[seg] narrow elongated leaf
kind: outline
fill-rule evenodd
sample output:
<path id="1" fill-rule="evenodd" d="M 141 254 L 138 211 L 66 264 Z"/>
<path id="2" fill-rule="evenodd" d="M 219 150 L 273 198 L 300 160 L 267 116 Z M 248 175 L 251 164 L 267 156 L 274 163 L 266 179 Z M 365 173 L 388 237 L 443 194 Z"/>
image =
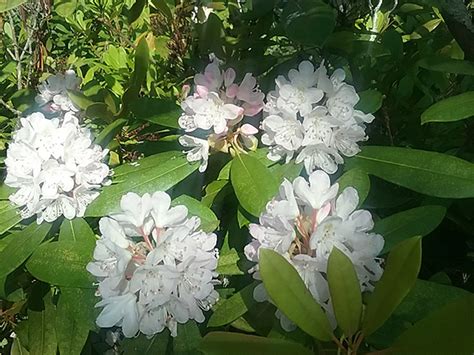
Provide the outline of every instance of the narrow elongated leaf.
<path id="1" fill-rule="evenodd" d="M 54 285 L 69 287 L 90 288 L 94 288 L 93 279 L 86 269 L 86 265 L 91 261 L 94 248 L 94 244 L 88 243 L 81 243 L 69 241 L 59 241 L 41 245 L 33 254 L 26 264 L 28 271 L 38 279 Z"/>
<path id="2" fill-rule="evenodd" d="M 132 6 L 129 11 L 128 18 L 128 22 L 131 24 L 137 20 L 140 16 L 144 9 L 147 2 L 146 0 L 136 0 L 134 4 Z"/>
<path id="3" fill-rule="evenodd" d="M 81 91 L 73 90 L 68 90 L 68 95 L 72 102 L 79 108 L 83 110 L 87 110 L 87 108 L 95 103 L 94 101 L 89 98 L 83 93 Z"/>
<path id="4" fill-rule="evenodd" d="M 448 198 L 465 198 L 474 197 L 474 164 L 458 158 L 444 154 L 426 151 L 405 148 L 374 146 L 365 146 L 357 156 L 347 161 L 347 168 L 358 167 L 366 172 L 398 185 L 411 189 L 417 192 L 437 197 Z"/>
<path id="5" fill-rule="evenodd" d="M 80 355 L 87 338 L 90 330 L 95 330 L 96 309 L 95 305 L 99 300 L 95 295 L 95 290 L 91 289 L 69 288 L 62 287 L 57 308 L 55 329 L 60 353 L 63 354 Z"/>
<path id="6" fill-rule="evenodd" d="M 72 220 L 65 219 L 61 225 L 60 229 L 59 238 L 60 241 L 66 241 L 83 243 L 95 245 L 96 239 L 94 233 L 87 222 L 82 218 L 77 217 Z"/>
<path id="7" fill-rule="evenodd" d="M 153 159 L 154 167 L 141 166 L 139 161 L 133 172 L 120 177 L 121 182 L 104 188 L 98 198 L 91 203 L 86 211 L 86 216 L 92 216 L 97 217 L 106 215 L 118 211 L 121 197 L 128 192 L 134 192 L 138 194 L 151 193 L 155 191 L 166 191 L 178 183 L 197 169 L 198 164 L 190 164 L 183 154 L 170 156 L 168 153 L 162 153 L 165 155 Z"/>
<path id="8" fill-rule="evenodd" d="M 280 339 L 268 338 L 235 333 L 219 332 L 213 332 L 206 335 L 203 339 L 200 348 L 206 355 L 240 355 L 244 354 L 249 355 L 289 355 L 287 354 L 309 355 L 313 354 L 310 350 L 297 343 L 292 342 Z"/>
<path id="9" fill-rule="evenodd" d="M 126 123 L 128 121 L 125 119 L 117 119 L 113 121 L 113 122 L 106 126 L 96 138 L 95 143 L 100 145 L 103 147 L 107 146 L 109 143 L 114 137 L 122 128 Z"/>
<path id="10" fill-rule="evenodd" d="M 398 243 L 415 235 L 424 236 L 432 232 L 442 221 L 446 213 L 446 208 L 442 206 L 430 205 L 415 208 L 392 215 L 376 222 L 373 232 L 381 234 L 384 238 L 385 244 L 381 254 L 388 252 Z"/>
<path id="11" fill-rule="evenodd" d="M 362 330 L 365 335 L 369 335 L 379 328 L 390 316 L 396 308 L 409 292 L 415 283 L 421 264 L 421 237 L 413 237 L 398 244 L 389 255 L 383 275 L 376 285 L 373 293 L 369 299 L 363 321 Z"/>
<path id="12" fill-rule="evenodd" d="M 179 128 L 178 119 L 182 111 L 182 110 L 173 100 L 150 97 L 140 97 L 130 103 L 130 110 L 138 119 L 147 121 L 166 127 L 175 128 Z"/>
<path id="13" fill-rule="evenodd" d="M 214 310 L 212 315 L 209 320 L 208 327 L 217 327 L 225 325 L 231 323 L 246 313 L 252 305 L 254 305 L 256 302 L 253 297 L 253 293 L 256 283 L 254 282 L 247 286 L 224 301 L 218 305 L 218 307 Z"/>
<path id="14" fill-rule="evenodd" d="M 56 311 L 54 306 L 51 301 L 51 295 L 47 294 L 44 298 L 44 308 L 41 310 L 36 310 L 28 309 L 28 320 L 29 324 L 28 329 L 28 344 L 31 355 L 56 355 L 57 351 L 57 342 L 55 328 L 55 323 Z"/>
<path id="15" fill-rule="evenodd" d="M 201 227 L 203 231 L 207 232 L 211 232 L 215 231 L 219 224 L 219 221 L 213 211 L 211 210 L 200 202 L 189 196 L 185 195 L 181 195 L 172 201 L 172 206 L 181 205 L 185 205 L 188 209 L 188 216 L 198 216 L 201 220 Z"/>
<path id="16" fill-rule="evenodd" d="M 338 325 L 343 331 L 346 336 L 351 336 L 355 334 L 359 328 L 362 311 L 362 299 L 361 290 L 358 278 L 351 260 L 342 252 L 338 248 L 333 248 L 328 261 L 328 265 L 327 274 L 329 286 L 333 307 Z"/>
<path id="17" fill-rule="evenodd" d="M 428 316 L 411 327 L 400 336 L 395 342 L 392 347 L 395 353 L 404 354 L 471 354 L 474 350 L 474 323 L 472 320 L 472 313 L 474 309 L 474 295 L 471 294 L 446 305 L 432 313 Z"/>
<path id="18" fill-rule="evenodd" d="M 8 11 L 17 7 L 21 5 L 27 1 L 25 0 L 1 0 L 0 3 L 0 13 Z"/>
<path id="19" fill-rule="evenodd" d="M 465 119 L 474 116 L 474 91 L 470 91 L 454 96 L 450 97 L 436 103 L 423 112 L 421 116 L 421 124 L 432 122 L 450 122 Z"/>
<path id="20" fill-rule="evenodd" d="M 21 216 L 17 208 L 9 201 L 5 200 L 6 201 L 0 201 L 0 234 L 3 234 L 22 220 Z"/>
<path id="21" fill-rule="evenodd" d="M 429 70 L 448 73 L 470 75 L 474 75 L 474 63 L 469 61 L 465 60 L 454 59 L 446 57 L 426 57 L 417 62 L 421 67 Z"/>
<path id="22" fill-rule="evenodd" d="M 3 278 L 13 271 L 18 267 L 35 251 L 46 236 L 51 227 L 47 222 L 40 225 L 34 223 L 22 230 L 22 231 L 14 233 L 15 237 L 0 253 L 0 278 Z"/>
<path id="23" fill-rule="evenodd" d="M 328 320 L 320 305 L 316 302 L 296 270 L 283 256 L 269 249 L 260 249 L 259 254 L 259 263 L 261 276 L 266 289 L 270 297 L 277 307 L 292 321 L 304 331 L 319 340 L 326 341 L 332 339 L 332 331 Z"/>
<path id="24" fill-rule="evenodd" d="M 246 210 L 253 215 L 258 216 L 264 210 L 266 203 L 278 192 L 278 182 L 266 167 L 255 158 L 244 154 L 240 154 L 233 159 L 231 169 L 231 182 L 240 204 Z"/>
<path id="25" fill-rule="evenodd" d="M 343 191 L 347 187 L 352 187 L 356 189 L 358 193 L 359 199 L 359 206 L 363 204 L 363 203 L 367 197 L 370 190 L 370 180 L 368 174 L 363 171 L 359 169 L 351 169 L 343 174 L 337 181 L 339 185 L 339 191 Z"/>

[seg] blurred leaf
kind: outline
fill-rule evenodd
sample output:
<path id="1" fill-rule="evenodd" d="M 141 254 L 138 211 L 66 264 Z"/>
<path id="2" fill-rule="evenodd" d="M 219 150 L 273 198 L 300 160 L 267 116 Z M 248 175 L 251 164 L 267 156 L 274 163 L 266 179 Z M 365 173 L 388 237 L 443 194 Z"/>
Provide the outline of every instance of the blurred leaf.
<path id="1" fill-rule="evenodd" d="M 405 240 L 394 247 L 388 257 L 385 269 L 381 279 L 377 282 L 374 292 L 370 297 L 366 308 L 362 325 L 362 331 L 366 336 L 369 335 L 379 328 L 386 321 L 409 292 L 414 285 L 421 265 L 421 237 L 415 237 Z"/>
<path id="2" fill-rule="evenodd" d="M 54 8 L 57 14 L 61 17 L 68 17 L 72 15 L 73 15 L 76 10 L 77 6 L 77 0 L 60 0 L 58 1 L 54 1 Z"/>
<path id="3" fill-rule="evenodd" d="M 385 218 L 376 222 L 373 232 L 382 235 L 385 241 L 385 244 L 381 254 L 387 253 L 398 243 L 408 238 L 418 235 L 422 237 L 432 232 L 442 221 L 446 213 L 446 208 L 442 206 L 431 205 L 427 205 L 404 211 L 398 213 Z"/>
<path id="4" fill-rule="evenodd" d="M 132 7 L 130 9 L 128 15 L 128 20 L 129 24 L 131 24 L 137 20 L 139 18 L 148 2 L 147 0 L 136 0 Z"/>
<path id="5" fill-rule="evenodd" d="M 68 90 L 68 95 L 71 100 L 74 104 L 74 105 L 83 110 L 85 110 L 91 105 L 95 103 L 95 102 L 82 93 L 83 92 L 72 90 Z"/>
<path id="6" fill-rule="evenodd" d="M 359 198 L 359 202 L 358 206 L 361 206 L 367 197 L 370 190 L 370 180 L 368 175 L 363 171 L 359 169 L 355 168 L 350 170 L 349 170 L 342 175 L 337 181 L 339 185 L 339 191 L 341 192 L 348 187 L 352 187 L 356 189 L 358 193 Z"/>
<path id="7" fill-rule="evenodd" d="M 26 350 L 28 349 L 24 348 L 20 342 L 20 339 L 17 337 L 16 336 L 13 340 L 12 346 L 11 350 L 10 355 L 27 355 L 31 354 Z"/>
<path id="8" fill-rule="evenodd" d="M 0 3 L 0 13 L 8 11 L 17 7 L 21 5 L 27 1 L 25 0 L 1 0 Z"/>
<path id="9" fill-rule="evenodd" d="M 432 122 L 452 122 L 468 118 L 474 115 L 474 91 L 470 91 L 459 95 L 450 97 L 436 103 L 423 112 L 421 116 L 421 124 Z"/>
<path id="10" fill-rule="evenodd" d="M 170 9 L 165 0 L 151 0 L 152 5 L 157 9 L 161 11 L 162 15 L 163 14 L 170 20 L 172 19 L 173 15 Z"/>
<path id="11" fill-rule="evenodd" d="M 244 354 L 249 355 L 286 355 L 290 354 L 307 355 L 312 355 L 311 351 L 299 344 L 281 339 L 274 339 L 236 333 L 216 332 L 211 332 L 204 337 L 202 342 L 200 348 L 206 355 L 240 355 Z"/>
<path id="12" fill-rule="evenodd" d="M 440 72 L 457 74 L 466 75 L 474 75 L 474 63 L 469 61 L 463 60 L 454 59 L 445 57 L 423 57 L 418 63 L 419 66 L 426 69 Z"/>
<path id="13" fill-rule="evenodd" d="M 56 355 L 57 351 L 57 343 L 55 325 L 56 311 L 51 299 L 51 295 L 49 292 L 44 298 L 44 304 L 42 309 L 35 310 L 29 309 L 28 312 L 28 323 L 29 321 L 28 334 L 30 355 Z"/>
<path id="14" fill-rule="evenodd" d="M 114 116 L 112 112 L 110 110 L 108 105 L 104 103 L 94 103 L 90 105 L 87 108 L 85 113 L 86 117 L 93 119 L 97 118 L 102 119 L 106 121 L 112 121 Z"/>
<path id="15" fill-rule="evenodd" d="M 361 290 L 358 278 L 351 260 L 342 252 L 338 248 L 333 248 L 328 260 L 327 272 L 327 276 L 332 303 L 337 323 L 347 337 L 354 335 L 358 331 L 362 313 L 362 297 Z"/>
<path id="16" fill-rule="evenodd" d="M 223 25 L 221 19 L 214 13 L 210 13 L 207 21 L 202 24 L 196 24 L 197 31 L 199 40 L 199 48 L 202 53 L 215 53 L 219 57 L 224 57 L 224 52 L 223 47 L 225 34 Z"/>
<path id="17" fill-rule="evenodd" d="M 199 217 L 201 220 L 201 229 L 206 232 L 211 232 L 215 231 L 219 224 L 219 221 L 213 211 L 208 208 L 198 201 L 193 198 L 186 195 L 181 195 L 172 201 L 172 206 L 181 205 L 185 205 L 188 209 L 188 217 L 195 216 Z"/>
<path id="18" fill-rule="evenodd" d="M 130 110 L 138 119 L 147 121 L 166 127 L 175 128 L 179 128 L 178 119 L 182 112 L 182 109 L 173 100 L 147 97 L 142 97 L 135 100 L 130 103 Z"/>
<path id="19" fill-rule="evenodd" d="M 265 288 L 273 302 L 287 317 L 304 331 L 320 341 L 329 341 L 332 337 L 332 330 L 326 315 L 321 307 L 315 300 L 301 278 L 296 270 L 284 257 L 270 249 L 261 248 L 259 251 L 259 269 Z"/>
<path id="20" fill-rule="evenodd" d="M 231 182 L 240 204 L 246 210 L 254 216 L 259 216 L 264 209 L 267 203 L 278 192 L 278 183 L 275 178 L 266 167 L 255 158 L 245 154 L 239 154 L 232 160 L 231 173 Z"/>
<path id="21" fill-rule="evenodd" d="M 101 145 L 103 147 L 107 146 L 109 143 L 122 128 L 127 122 L 127 120 L 125 119 L 117 119 L 113 121 L 113 122 L 106 126 L 96 138 L 94 143 L 97 144 Z"/>
<path id="22" fill-rule="evenodd" d="M 0 253 L 0 279 L 8 275 L 18 267 L 37 249 L 48 233 L 51 227 L 50 223 L 43 223 L 38 226 L 35 222 L 19 232 L 14 232 L 15 237 Z"/>
<path id="23" fill-rule="evenodd" d="M 124 354 L 156 355 L 165 354 L 170 338 L 169 332 L 165 327 L 165 330 L 149 338 L 143 334 L 133 338 L 125 338 L 121 343 L 120 350 L 122 350 Z"/>
<path id="24" fill-rule="evenodd" d="M 0 201 L 0 234 L 3 234 L 22 220 L 22 218 L 17 208 L 9 201 Z"/>
<path id="25" fill-rule="evenodd" d="M 383 100 L 383 94 L 378 91 L 374 89 L 370 89 L 358 93 L 360 99 L 356 105 L 355 108 L 367 114 L 377 112 L 381 108 Z"/>
<path id="26" fill-rule="evenodd" d="M 217 269 L 216 270 L 219 274 L 224 275 L 242 275 L 245 273 L 239 268 L 238 263 L 240 259 L 240 254 L 234 249 L 229 249 L 231 250 L 221 252 L 219 256 Z"/>
<path id="27" fill-rule="evenodd" d="M 194 320 L 190 320 L 184 324 L 178 324 L 177 336 L 173 338 L 173 355 L 197 355 L 202 353 L 198 349 L 200 343 L 202 338 L 198 327 Z"/>
<path id="28" fill-rule="evenodd" d="M 448 304 L 432 313 L 428 316 L 411 327 L 398 338 L 393 345 L 392 349 L 397 353 L 404 354 L 408 353 L 415 354 L 471 354 L 474 349 L 474 323 L 472 320 L 472 312 L 474 309 L 474 295 L 471 294 Z"/>
<path id="29" fill-rule="evenodd" d="M 423 194 L 445 198 L 463 198 L 474 197 L 474 164 L 456 157 L 435 152 L 395 147 L 367 146 L 356 156 L 348 160 L 346 165 L 348 169 L 357 167 L 368 173 Z"/>

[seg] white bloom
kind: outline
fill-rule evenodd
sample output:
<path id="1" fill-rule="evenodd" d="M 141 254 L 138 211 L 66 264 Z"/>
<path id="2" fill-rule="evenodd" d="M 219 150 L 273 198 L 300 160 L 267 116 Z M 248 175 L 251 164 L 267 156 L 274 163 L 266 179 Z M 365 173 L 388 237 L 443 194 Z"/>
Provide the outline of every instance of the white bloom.
<path id="1" fill-rule="evenodd" d="M 359 152 L 358 142 L 368 140 L 365 131 L 365 123 L 369 123 L 374 119 L 373 115 L 364 113 L 354 108 L 360 99 L 353 86 L 344 82 L 345 76 L 343 69 L 337 69 L 329 78 L 323 62 L 316 71 L 310 62 L 304 61 L 299 64 L 299 70 L 291 69 L 288 74 L 289 81 L 283 76 L 279 76 L 276 80 L 276 90 L 269 93 L 265 110 L 268 114 L 262 125 L 263 132 L 262 143 L 269 146 L 268 158 L 274 161 L 279 160 L 286 156 L 286 164 L 296 155 L 296 163 L 303 162 L 308 175 L 316 169 L 321 169 L 330 174 L 336 172 L 339 164 L 343 163 L 342 155 L 351 157 Z"/>
<path id="2" fill-rule="evenodd" d="M 208 140 L 201 139 L 188 135 L 184 135 L 179 138 L 179 142 L 183 147 L 188 148 L 192 148 L 187 151 L 187 160 L 190 162 L 200 161 L 201 163 L 199 169 L 200 172 L 204 172 L 207 169 L 209 152 L 209 145 Z"/>
<path id="3" fill-rule="evenodd" d="M 99 281 L 99 292 L 103 299 L 97 306 L 106 306 L 97 320 L 98 326 L 122 326 L 125 337 L 133 337 L 139 330 L 146 335 L 151 336 L 168 328 L 173 336 L 177 336 L 177 323 L 186 323 L 190 318 L 200 322 L 204 321 L 203 310 L 208 310 L 217 300 L 217 293 L 214 289 L 216 278 L 217 256 L 215 249 L 217 238 L 215 234 L 206 233 L 199 229 L 200 219 L 196 217 L 187 218 L 187 207 L 178 205 L 171 208 L 171 199 L 165 192 L 159 191 L 150 195 L 146 194 L 141 197 L 131 192 L 123 196 L 121 202 L 122 211 L 100 221 L 102 236 L 97 243 L 93 261 L 88 264 L 87 268 Z"/>
<path id="4" fill-rule="evenodd" d="M 250 269 L 255 279 L 260 280 L 258 269 L 259 248 L 272 249 L 285 257 L 295 268 L 313 296 L 326 312 L 331 323 L 335 328 L 336 322 L 333 313 L 326 275 L 328 258 L 334 247 L 346 254 L 353 263 L 361 286 L 361 292 L 373 290 L 373 284 L 382 276 L 381 260 L 377 257 L 383 247 L 384 242 L 382 236 L 369 232 L 373 227 L 373 221 L 370 212 L 356 209 L 359 201 L 357 191 L 351 187 L 346 188 L 337 198 L 338 184 L 331 185 L 329 177 L 324 171 L 316 171 L 309 175 L 309 182 L 302 177 L 296 178 L 292 184 L 286 180 L 282 183 L 279 195 L 267 204 L 266 209 L 259 218 L 259 224 L 250 224 L 249 229 L 253 239 L 244 249 L 246 257 L 258 265 Z M 254 289 L 254 298 L 258 301 L 270 300 L 262 283 Z M 282 313 L 276 312 L 282 326 L 286 331 L 296 328 Z"/>
<path id="5" fill-rule="evenodd" d="M 13 141 L 9 146 L 5 162 L 7 169 L 5 184 L 20 189 L 10 196 L 10 201 L 21 208 L 22 217 L 26 218 L 36 214 L 38 223 L 44 220 L 51 222 L 63 215 L 70 220 L 76 216 L 83 216 L 87 205 L 98 196 L 97 188 L 106 183 L 110 172 L 108 166 L 101 162 L 107 152 L 90 140 L 90 133 L 87 129 L 78 127 L 78 121 L 71 113 L 67 113 L 63 118 L 46 119 L 42 113 L 37 112 L 21 119 L 19 129 L 13 134 Z"/>
<path id="6" fill-rule="evenodd" d="M 37 103 L 45 108 L 46 112 L 65 112 L 72 111 L 77 112 L 79 110 L 70 99 L 68 95 L 68 90 L 78 90 L 80 81 L 73 70 L 67 70 L 64 75 L 60 74 L 52 75 L 48 79 L 38 86 L 39 93 L 35 98 Z"/>

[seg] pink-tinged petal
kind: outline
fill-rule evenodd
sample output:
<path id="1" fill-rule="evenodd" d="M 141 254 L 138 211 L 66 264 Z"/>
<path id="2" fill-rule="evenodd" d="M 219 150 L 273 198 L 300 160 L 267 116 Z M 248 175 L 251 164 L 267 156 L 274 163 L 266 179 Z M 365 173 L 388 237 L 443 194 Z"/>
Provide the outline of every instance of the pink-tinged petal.
<path id="1" fill-rule="evenodd" d="M 331 210 L 331 205 L 330 203 L 326 203 L 318 212 L 316 218 L 316 222 L 319 224 L 328 216 Z"/>
<path id="2" fill-rule="evenodd" d="M 199 97 L 206 98 L 209 92 L 208 88 L 204 86 L 200 85 L 197 85 L 196 87 L 196 91 L 199 96 Z"/>
<path id="3" fill-rule="evenodd" d="M 237 84 L 231 84 L 226 90 L 226 96 L 230 98 L 235 98 L 237 94 L 239 89 Z"/>
<path id="4" fill-rule="evenodd" d="M 188 84 L 184 84 L 182 88 L 182 95 L 183 97 L 187 97 L 188 96 L 191 89 L 191 86 Z"/>
<path id="5" fill-rule="evenodd" d="M 232 120 L 238 118 L 239 116 L 243 115 L 244 111 L 245 110 L 241 107 L 231 104 L 225 104 L 224 106 L 223 104 L 223 108 L 226 113 L 226 120 Z"/>
<path id="6" fill-rule="evenodd" d="M 261 112 L 264 106 L 263 104 L 250 105 L 246 103 L 243 104 L 244 112 L 245 116 L 253 117 L 254 116 Z"/>
<path id="7" fill-rule="evenodd" d="M 249 124 L 243 124 L 241 128 L 241 132 L 246 135 L 253 135 L 258 133 L 258 129 L 253 126 Z"/>
<path id="8" fill-rule="evenodd" d="M 226 87 L 229 87 L 234 82 L 236 75 L 236 73 L 234 69 L 233 68 L 229 68 L 225 71 L 224 76 L 224 83 Z"/>

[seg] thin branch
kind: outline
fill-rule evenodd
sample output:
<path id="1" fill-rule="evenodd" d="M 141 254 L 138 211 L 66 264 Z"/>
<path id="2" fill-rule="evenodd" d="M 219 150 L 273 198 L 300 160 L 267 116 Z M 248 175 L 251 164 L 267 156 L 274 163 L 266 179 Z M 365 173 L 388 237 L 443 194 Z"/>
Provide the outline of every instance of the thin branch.
<path id="1" fill-rule="evenodd" d="M 1 98 L 0 99 L 0 104 L 2 105 L 11 112 L 17 115 L 17 116 L 21 116 L 22 114 L 22 112 L 16 109 L 10 105 Z"/>

